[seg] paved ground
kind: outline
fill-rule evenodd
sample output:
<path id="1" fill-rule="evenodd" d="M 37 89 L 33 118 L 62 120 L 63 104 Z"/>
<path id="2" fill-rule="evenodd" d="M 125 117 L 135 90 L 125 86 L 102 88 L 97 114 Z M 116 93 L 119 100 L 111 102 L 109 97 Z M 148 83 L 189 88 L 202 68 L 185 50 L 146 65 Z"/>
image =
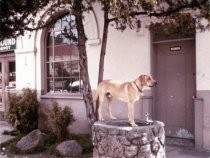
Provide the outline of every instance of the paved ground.
<path id="1" fill-rule="evenodd" d="M 196 151 L 194 148 L 190 147 L 190 148 L 173 145 L 166 145 L 166 158 L 210 158 L 210 152 L 204 152 L 206 151 L 200 152 L 202 151 Z M 13 138 L 14 137 L 3 135 L 2 133 L 6 130 L 12 130 L 12 127 L 7 123 L 8 122 L 0 121 L 0 143 L 1 145 L 1 143 Z M 17 155 L 9 156 L 12 158 L 56 158 L 52 156 L 44 153 L 40 153 L 42 154 L 28 155 Z M 7 150 L 5 148 L 0 145 L 0 158 L 8 158 L 7 153 L 3 150 Z"/>
<path id="2" fill-rule="evenodd" d="M 166 147 L 166 158 L 210 158 L 210 153 L 204 152 L 198 152 L 193 149 L 189 149 L 185 148 L 172 145 L 170 145 Z M 44 153 L 41 154 L 31 155 L 20 155 L 12 156 L 12 158 L 56 158 L 52 156 Z M 7 158 L 3 153 L 1 156 L 0 154 L 0 158 Z"/>
<path id="3" fill-rule="evenodd" d="M 15 138 L 13 136 L 5 135 L 3 135 L 3 132 L 6 131 L 10 131 L 14 129 L 8 124 L 8 123 L 4 121 L 0 121 L 0 144 L 13 138 Z"/>
<path id="4" fill-rule="evenodd" d="M 166 145 L 166 158 L 210 158 L 210 152 L 205 152 L 197 151 L 193 148 L 182 147 L 173 145 Z"/>

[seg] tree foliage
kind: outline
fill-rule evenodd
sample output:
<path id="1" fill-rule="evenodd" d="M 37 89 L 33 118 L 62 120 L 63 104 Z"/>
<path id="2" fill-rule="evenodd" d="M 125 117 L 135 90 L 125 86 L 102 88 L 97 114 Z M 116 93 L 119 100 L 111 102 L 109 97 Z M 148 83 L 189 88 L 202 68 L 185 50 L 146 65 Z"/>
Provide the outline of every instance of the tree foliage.
<path id="1" fill-rule="evenodd" d="M 0 3 L 0 39 L 11 37 L 16 37 L 20 35 L 23 35 L 25 30 L 30 30 L 29 25 L 30 24 L 34 22 L 34 19 L 38 12 L 49 3 L 49 0 L 36 0 L 32 1 L 28 0 L 1 0 Z"/>
<path id="2" fill-rule="evenodd" d="M 105 1 L 107 0 L 101 0 L 100 2 L 105 6 L 107 6 L 103 8 L 108 8 L 108 12 L 109 12 L 111 16 L 109 17 L 108 21 L 115 21 L 117 29 L 124 30 L 126 27 L 135 28 L 141 27 L 141 20 L 149 17 L 154 24 L 154 18 L 154 17 L 158 19 L 155 22 L 167 23 L 171 23 L 173 19 L 173 22 L 178 19 L 176 16 L 179 14 L 179 19 L 183 17 L 181 15 L 185 16 L 186 13 L 190 14 L 190 17 L 197 23 L 197 27 L 202 30 L 204 30 L 210 27 L 209 25 L 210 19 L 210 1 L 208 0 L 152 0 L 111 0 Z M 208 24 L 206 25 L 202 25 L 201 20 L 205 18 L 208 22 Z"/>
<path id="3" fill-rule="evenodd" d="M 116 29 L 123 30 L 127 27 L 133 28 L 137 28 L 141 27 L 141 19 L 147 17 L 151 18 L 155 17 L 158 18 L 161 23 L 171 23 L 173 19 L 173 23 L 177 22 L 178 24 L 177 17 L 178 13 L 182 15 L 189 13 L 191 18 L 196 22 L 198 28 L 202 30 L 209 28 L 210 14 L 210 0 L 145 0 L 80 0 L 80 6 L 79 8 L 83 13 L 92 9 L 92 3 L 98 2 L 101 3 L 103 9 L 107 16 L 106 22 L 108 23 L 114 21 L 116 25 Z M 23 35 L 25 30 L 31 31 L 45 27 L 53 23 L 55 19 L 54 20 L 52 16 L 50 21 L 43 21 L 44 17 L 49 16 L 56 12 L 60 8 L 64 8 L 67 4 L 73 12 L 77 12 L 74 7 L 78 1 L 74 0 L 0 0 L 0 40 L 4 38 L 12 37 L 16 37 L 20 35 Z M 208 22 L 208 24 L 204 25 L 200 21 L 205 18 Z M 181 16 L 178 17 L 182 18 Z"/>

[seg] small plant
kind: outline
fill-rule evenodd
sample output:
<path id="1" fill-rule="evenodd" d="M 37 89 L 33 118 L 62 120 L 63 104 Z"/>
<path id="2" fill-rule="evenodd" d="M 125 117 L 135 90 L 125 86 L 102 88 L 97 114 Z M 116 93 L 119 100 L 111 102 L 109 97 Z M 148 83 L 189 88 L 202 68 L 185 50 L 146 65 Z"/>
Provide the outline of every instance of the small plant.
<path id="1" fill-rule="evenodd" d="M 28 89 L 23 89 L 23 93 L 18 95 L 19 94 L 15 94 L 9 95 L 9 107 L 7 116 L 8 116 L 9 121 L 12 125 L 14 127 L 21 133 L 28 133 L 38 127 L 38 123 L 39 107 L 39 103 L 37 99 L 36 91 L 34 91 L 30 89 L 26 88 Z"/>
<path id="2" fill-rule="evenodd" d="M 64 109 L 61 108 L 55 100 L 52 105 L 53 107 L 51 111 L 50 110 L 49 120 L 52 124 L 53 131 L 56 136 L 57 136 L 58 140 L 63 140 L 67 137 L 68 133 L 67 129 L 68 125 L 71 125 L 75 120 L 74 118 L 72 109 L 69 107 L 65 106 Z"/>

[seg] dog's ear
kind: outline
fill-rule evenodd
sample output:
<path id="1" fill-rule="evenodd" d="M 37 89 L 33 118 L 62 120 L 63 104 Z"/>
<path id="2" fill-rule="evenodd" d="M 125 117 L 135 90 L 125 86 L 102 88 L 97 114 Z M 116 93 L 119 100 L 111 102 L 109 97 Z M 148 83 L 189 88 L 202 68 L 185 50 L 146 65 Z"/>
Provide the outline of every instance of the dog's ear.
<path id="1" fill-rule="evenodd" d="M 140 74 L 139 79 L 142 84 L 143 81 L 144 83 L 146 79 L 146 75 L 141 75 Z"/>
<path id="2" fill-rule="evenodd" d="M 142 86 L 143 85 L 145 85 L 146 81 L 146 75 L 140 75 L 138 78 L 138 84 Z"/>

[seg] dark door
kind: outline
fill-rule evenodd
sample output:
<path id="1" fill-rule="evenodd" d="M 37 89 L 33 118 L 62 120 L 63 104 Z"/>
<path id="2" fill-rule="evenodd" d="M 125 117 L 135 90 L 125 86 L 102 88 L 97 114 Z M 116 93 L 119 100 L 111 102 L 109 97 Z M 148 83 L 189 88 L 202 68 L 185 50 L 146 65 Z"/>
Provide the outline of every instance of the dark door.
<path id="1" fill-rule="evenodd" d="M 156 119 L 165 122 L 166 135 L 169 136 L 183 138 L 188 138 L 193 139 L 194 135 L 194 107 L 192 98 L 195 94 L 195 44 L 194 40 L 189 40 L 187 41 L 182 41 L 163 43 L 154 44 L 154 47 L 157 54 L 157 64 L 156 68 L 158 85 L 156 91 L 156 96 L 155 113 Z"/>

